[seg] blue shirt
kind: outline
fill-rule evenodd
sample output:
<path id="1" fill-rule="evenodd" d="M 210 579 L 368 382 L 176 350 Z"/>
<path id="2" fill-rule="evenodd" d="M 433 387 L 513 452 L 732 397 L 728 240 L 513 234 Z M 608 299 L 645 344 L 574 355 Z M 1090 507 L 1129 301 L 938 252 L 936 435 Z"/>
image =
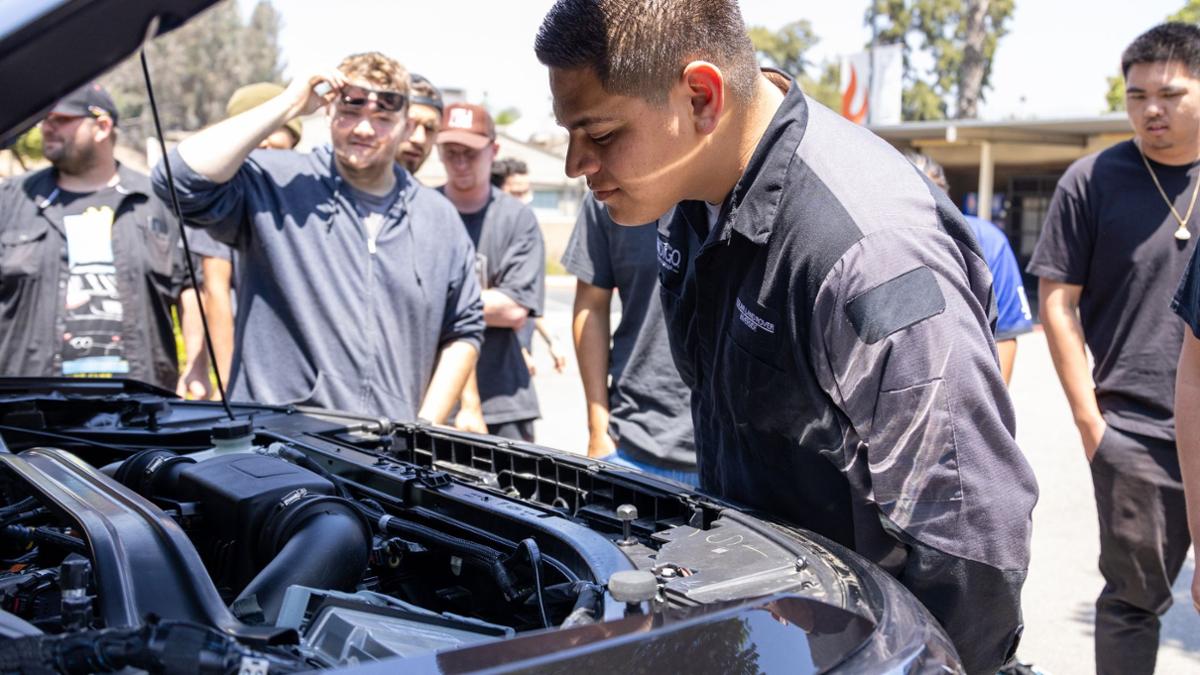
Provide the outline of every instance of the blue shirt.
<path id="1" fill-rule="evenodd" d="M 1012 249 L 1003 231 L 993 223 L 969 215 L 964 218 L 971 225 L 992 275 L 998 314 L 994 337 L 998 341 L 1014 338 L 1018 335 L 1032 331 L 1033 322 L 1019 267 Z"/>

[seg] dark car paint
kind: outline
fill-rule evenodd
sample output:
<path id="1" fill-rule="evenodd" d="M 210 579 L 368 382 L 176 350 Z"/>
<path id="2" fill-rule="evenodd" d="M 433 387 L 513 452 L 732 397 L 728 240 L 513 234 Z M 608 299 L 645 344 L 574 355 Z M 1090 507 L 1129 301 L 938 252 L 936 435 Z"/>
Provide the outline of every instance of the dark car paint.
<path id="1" fill-rule="evenodd" d="M 34 125 L 59 98 L 88 82 L 132 53 L 148 39 L 177 28 L 194 15 L 217 1 L 211 0 L 23 0 L 5 3 L 6 14 L 0 18 L 0 91 L 4 104 L 0 109 L 0 147 L 4 147 L 18 135 Z"/>
<path id="2" fill-rule="evenodd" d="M 452 480 L 421 477 L 404 490 L 421 492 L 420 503 L 467 518 L 479 508 L 491 533 L 503 539 L 514 529 L 534 527 L 543 532 L 542 541 L 574 542 L 545 548 L 581 574 L 600 579 L 639 560 L 637 549 L 620 550 L 577 518 L 584 513 L 596 516 L 598 499 L 638 502 L 646 513 L 665 518 L 689 517 L 698 524 L 718 518 L 739 525 L 792 552 L 794 561 L 815 571 L 813 596 L 792 594 L 664 609 L 651 615 L 627 616 L 625 607 L 605 596 L 604 623 L 570 629 L 527 633 L 510 639 L 459 650 L 361 666 L 355 672 L 401 666 L 419 672 L 465 672 L 482 668 L 514 672 L 585 672 L 633 660 L 646 670 L 670 670 L 684 652 L 697 672 L 725 672 L 730 664 L 756 665 L 750 671 L 787 672 L 863 671 L 940 672 L 957 661 L 952 647 L 936 622 L 895 580 L 851 552 L 816 535 L 744 513 L 676 483 L 542 447 L 414 424 L 396 424 L 344 413 L 237 404 L 233 409 L 239 417 L 253 416 L 257 434 L 264 439 L 299 439 L 327 457 L 334 470 L 355 472 L 357 481 L 399 480 L 391 465 L 345 444 L 348 438 L 375 433 L 390 437 L 388 453 L 426 470 L 460 476 Z M 23 434 L 50 437 L 57 432 L 112 446 L 130 447 L 165 446 L 198 449 L 208 443 L 206 430 L 224 418 L 220 407 L 214 403 L 180 401 L 167 392 L 134 381 L 19 378 L 0 381 L 0 434 L 8 435 L 10 445 Z M 69 466 L 69 453 L 35 450 L 2 461 L 15 470 L 31 461 Z M 636 521 L 636 532 L 647 537 L 656 531 L 656 521 L 650 517 Z M 521 484 L 521 498 L 506 499 L 495 496 Z M 76 481 L 95 473 L 76 459 Z M 505 484 L 471 484 L 498 475 Z M 572 562 L 563 551 L 573 549 L 585 554 Z M 677 603 L 689 599 L 666 588 Z M 103 477 L 93 479 L 101 497 Z"/>

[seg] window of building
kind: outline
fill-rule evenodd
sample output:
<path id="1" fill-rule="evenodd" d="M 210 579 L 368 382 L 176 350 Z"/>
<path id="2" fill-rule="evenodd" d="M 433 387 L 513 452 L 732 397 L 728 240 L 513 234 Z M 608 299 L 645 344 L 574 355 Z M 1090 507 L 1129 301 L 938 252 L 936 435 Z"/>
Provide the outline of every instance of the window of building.
<path id="1" fill-rule="evenodd" d="M 559 210 L 562 193 L 558 190 L 554 190 L 534 189 L 531 205 L 534 209 L 550 211 L 555 211 Z"/>

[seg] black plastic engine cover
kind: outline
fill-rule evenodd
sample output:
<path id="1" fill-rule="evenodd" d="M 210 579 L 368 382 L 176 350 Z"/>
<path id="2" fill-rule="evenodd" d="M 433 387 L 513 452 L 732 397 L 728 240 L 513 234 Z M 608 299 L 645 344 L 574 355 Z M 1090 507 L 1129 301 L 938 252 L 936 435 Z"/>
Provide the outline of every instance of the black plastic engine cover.
<path id="1" fill-rule="evenodd" d="M 304 495 L 330 495 L 335 492 L 332 483 L 317 474 L 280 459 L 258 455 L 235 454 L 215 457 L 184 468 L 179 474 L 179 492 L 183 499 L 199 502 L 203 513 L 201 531 L 192 534 L 219 588 L 227 592 L 241 589 L 276 553 L 259 546 L 263 526 L 272 515 Z"/>

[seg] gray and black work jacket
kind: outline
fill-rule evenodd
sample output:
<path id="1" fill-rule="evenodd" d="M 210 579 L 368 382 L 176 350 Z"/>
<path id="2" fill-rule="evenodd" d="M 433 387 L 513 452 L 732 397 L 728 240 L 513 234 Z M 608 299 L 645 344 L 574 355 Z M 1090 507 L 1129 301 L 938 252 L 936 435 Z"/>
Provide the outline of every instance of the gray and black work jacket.
<path id="1" fill-rule="evenodd" d="M 0 185 L 0 373 L 6 376 L 62 376 L 61 349 L 64 329 L 68 271 L 67 240 L 61 209 L 55 202 L 56 173 L 53 168 L 35 172 Z M 125 356 L 130 364 L 129 377 L 174 390 L 179 375 L 171 311 L 185 285 L 186 275 L 178 225 L 163 203 L 155 198 L 147 177 L 120 165 L 118 191 L 124 195 L 114 215 L 112 242 L 119 296 L 123 306 L 122 335 Z"/>
<path id="2" fill-rule="evenodd" d="M 683 202 L 670 222 L 660 222 L 659 261 L 663 304 L 677 367 L 694 392 L 692 408 L 702 487 L 818 532 L 885 566 L 902 535 L 949 555 L 1005 571 L 1028 567 L 1032 509 L 1038 496 L 1034 476 L 1014 440 L 1014 412 L 1001 376 L 991 330 L 995 314 L 990 274 L 969 226 L 948 199 L 884 141 L 810 100 L 791 82 L 784 100 L 712 229 L 703 202 Z"/>
<path id="3" fill-rule="evenodd" d="M 190 168 L 176 150 L 168 155 L 187 226 L 205 228 L 215 240 L 234 246 L 239 255 L 238 298 L 230 398 L 273 404 L 302 404 L 401 419 L 414 419 L 431 380 L 439 349 L 456 340 L 480 347 L 484 326 L 479 284 L 474 271 L 475 251 L 452 204 L 432 189 L 422 186 L 397 164 L 394 171 L 400 194 L 390 207 L 377 234 L 371 236 L 358 213 L 350 187 L 337 171 L 331 147 L 321 146 L 308 153 L 279 150 L 254 150 L 229 182 L 215 183 Z M 167 194 L 167 179 L 163 164 L 151 174 L 157 192 Z"/>

